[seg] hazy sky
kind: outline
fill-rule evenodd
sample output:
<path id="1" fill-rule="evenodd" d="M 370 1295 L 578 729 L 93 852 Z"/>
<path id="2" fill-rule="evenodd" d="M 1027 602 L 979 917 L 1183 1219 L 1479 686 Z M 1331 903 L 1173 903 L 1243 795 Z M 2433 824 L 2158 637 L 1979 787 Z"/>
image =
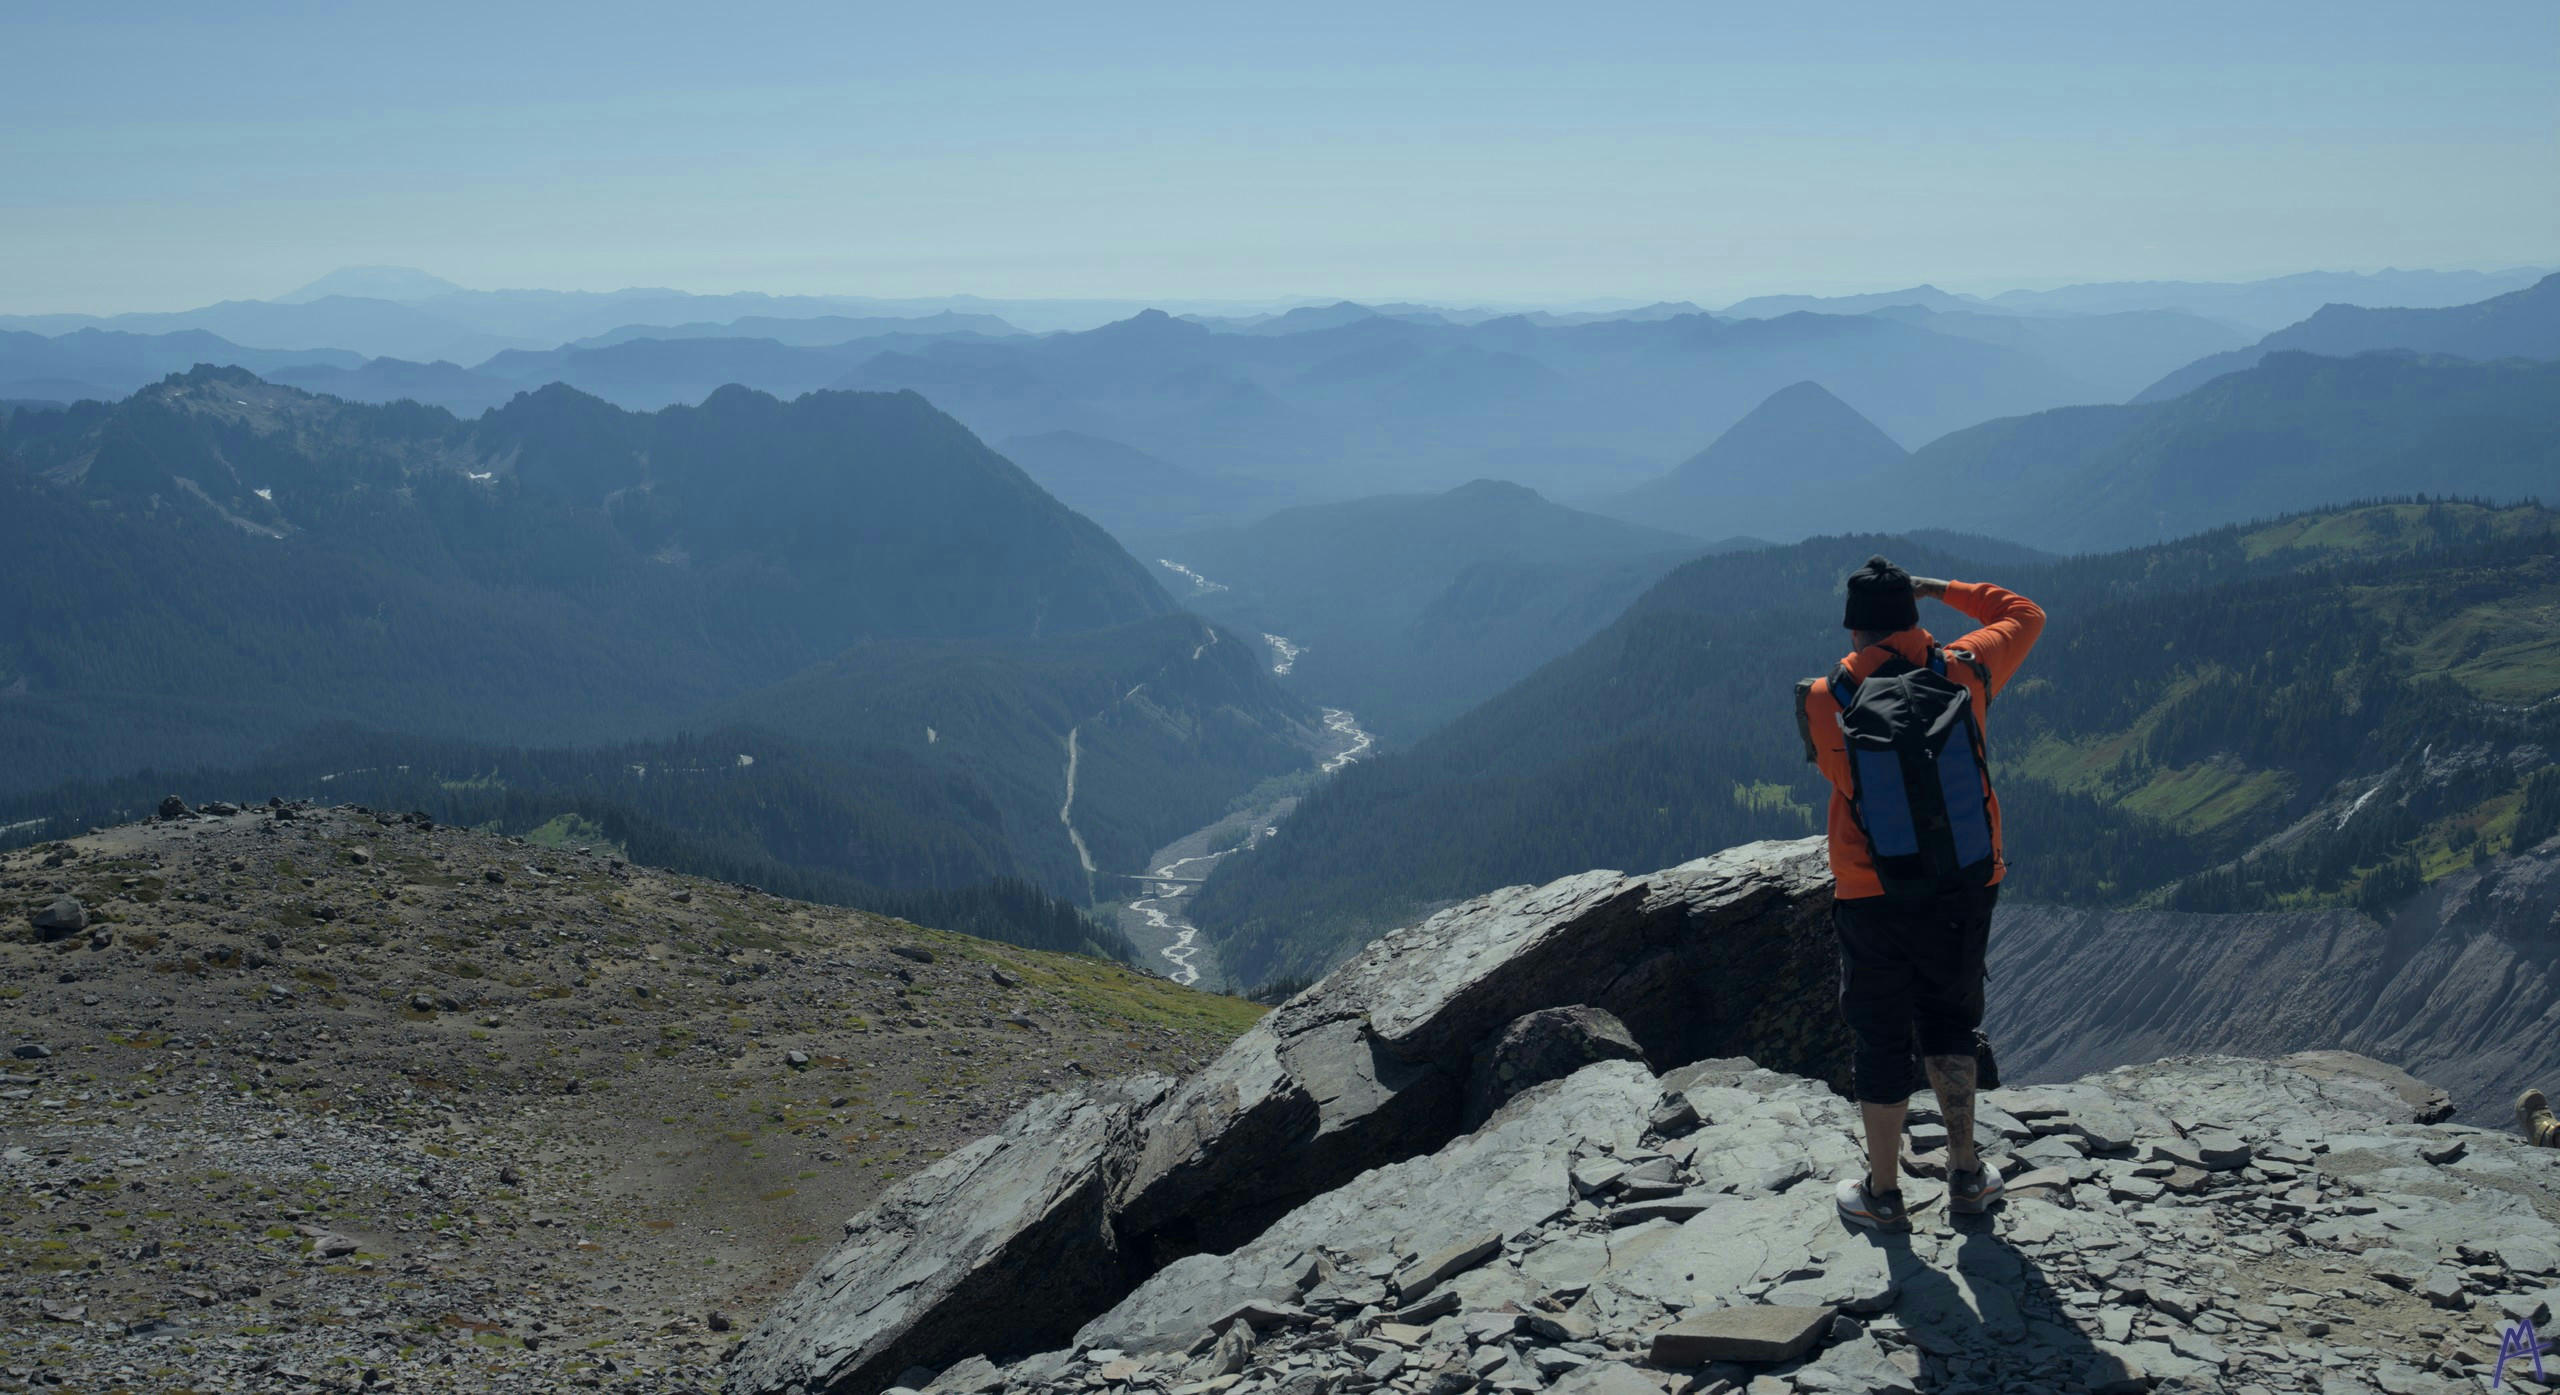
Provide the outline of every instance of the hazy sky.
<path id="1" fill-rule="evenodd" d="M 2315 268 L 2492 267 L 2560 260 L 2560 7 L 2549 0 L 2147 3 L 1515 4 L 1149 4 L 501 5 L 15 4 L 0 9 L 0 311 L 165 309 L 283 292 L 341 264 L 412 264 L 468 285 L 925 295 L 1256 297 L 1304 294 L 1530 302 L 1884 289 L 1926 279 L 1959 291 L 2118 278 L 2233 279 Z"/>

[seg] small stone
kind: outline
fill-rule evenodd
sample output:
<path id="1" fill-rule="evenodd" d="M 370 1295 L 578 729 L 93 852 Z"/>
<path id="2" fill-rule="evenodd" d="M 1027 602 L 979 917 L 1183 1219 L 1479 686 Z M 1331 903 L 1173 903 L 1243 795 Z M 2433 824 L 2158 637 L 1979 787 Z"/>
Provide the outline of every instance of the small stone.
<path id="1" fill-rule="evenodd" d="M 2160 1288 L 2149 1292 L 2149 1302 L 2153 1308 L 2181 1323 L 2192 1324 L 2203 1308 L 2203 1303 L 2195 1296 L 2173 1288 Z"/>
<path id="2" fill-rule="evenodd" d="M 1570 1175 L 1577 1192 L 1586 1196 L 1598 1195 L 1623 1180 L 1629 1169 L 1622 1161 L 1607 1157 L 1596 1157 L 1581 1160 L 1573 1165 Z"/>
<path id="3" fill-rule="evenodd" d="M 38 1043 L 23 1043 L 14 1048 L 12 1054 L 15 1058 L 25 1060 L 39 1060 L 49 1058 L 54 1054 L 49 1046 Z"/>
<path id="4" fill-rule="evenodd" d="M 1770 1364 L 1795 1359 L 1813 1347 L 1836 1314 L 1830 1307 L 1751 1306 L 1710 1310 L 1693 1314 L 1653 1334 L 1650 1353 L 1653 1363 L 1669 1367 L 1693 1367 L 1716 1359 Z"/>
<path id="5" fill-rule="evenodd" d="M 1255 1300 L 1251 1300 L 1235 1306 L 1210 1323 L 1211 1331 L 1223 1332 L 1231 1325 L 1240 1323 L 1257 1332 L 1287 1326 L 1305 1326 L 1312 1321 L 1311 1315 L 1296 1307 Z"/>
<path id="6" fill-rule="evenodd" d="M 2461 1310 L 2470 1307 L 2468 1296 L 2460 1276 L 2451 1270 L 2438 1269 L 2427 1278 L 2417 1291 L 2434 1307 L 2450 1310 Z"/>
<path id="7" fill-rule="evenodd" d="M 29 920 L 43 942 L 66 938 L 79 933 L 87 927 L 88 919 L 83 903 L 76 897 L 63 895 L 31 914 Z"/>
<path id="8" fill-rule="evenodd" d="M 2429 1164 L 2446 1165 L 2459 1161 L 2466 1156 L 2468 1149 L 2467 1141 L 2459 1137 L 2439 1142 L 2424 1144 L 2420 1148 L 2421 1155 Z"/>
<path id="9" fill-rule="evenodd" d="M 733 1324 L 731 1319 L 723 1313 L 715 1310 L 707 1314 L 705 1321 L 707 1329 L 714 1332 L 726 1332 L 732 1330 Z"/>
<path id="10" fill-rule="evenodd" d="M 160 802 L 158 808 L 158 817 L 165 821 L 175 821 L 192 817 L 192 812 L 182 798 L 175 794 L 169 794 Z"/>
<path id="11" fill-rule="evenodd" d="M 1725 1201 L 1726 1197 L 1720 1193 L 1692 1190 L 1669 1196 L 1635 1202 L 1612 1208 L 1608 1214 L 1608 1223 L 1614 1227 L 1624 1227 L 1655 1219 L 1683 1221 Z"/>
<path id="12" fill-rule="evenodd" d="M 1473 1268 L 1500 1251 L 1502 1242 L 1500 1234 L 1488 1232 L 1426 1257 L 1417 1257 L 1397 1278 L 1399 1292 L 1409 1300 L 1418 1300 L 1446 1279 Z"/>
<path id="13" fill-rule="evenodd" d="M 1455 1289 L 1442 1289 L 1417 1303 L 1403 1307 L 1395 1313 L 1395 1320 L 1399 1323 L 1416 1326 L 1426 1326 L 1442 1318 L 1455 1314 L 1461 1306 L 1461 1297 Z"/>
<path id="14" fill-rule="evenodd" d="M 1589 1319 L 1571 1312 L 1554 1313 L 1530 1312 L 1525 1317 L 1525 1328 L 1543 1341 L 1560 1344 L 1593 1340 L 1597 1329 Z"/>
<path id="15" fill-rule="evenodd" d="M 909 944 L 891 946 L 890 953 L 914 962 L 928 964 L 936 962 L 936 957 L 931 951 L 920 946 Z"/>
<path id="16" fill-rule="evenodd" d="M 2161 1196 L 2164 1189 L 2163 1183 L 2155 1179 L 2127 1176 L 2112 1180 L 2108 1187 L 2108 1194 L 2111 1199 L 2118 1201 L 2148 1202 L 2155 1201 Z"/>
<path id="17" fill-rule="evenodd" d="M 2188 1141 L 2200 1157 L 2204 1168 L 2213 1171 L 2229 1171 L 2245 1167 L 2251 1159 L 2250 1147 L 2236 1135 L 2216 1130 L 2197 1132 Z"/>

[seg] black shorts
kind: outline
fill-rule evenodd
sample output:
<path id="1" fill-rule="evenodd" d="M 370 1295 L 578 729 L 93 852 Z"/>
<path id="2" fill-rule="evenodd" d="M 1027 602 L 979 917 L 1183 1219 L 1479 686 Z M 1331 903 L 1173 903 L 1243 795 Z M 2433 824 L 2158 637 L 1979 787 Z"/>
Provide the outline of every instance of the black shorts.
<path id="1" fill-rule="evenodd" d="M 1889 1104 L 1905 1101 L 1922 1083 L 1914 1055 L 1972 1055 L 1974 1034 L 1982 1021 L 1987 940 L 1998 889 L 1997 885 L 1926 901 L 1869 898 L 1834 902 L 1833 923 L 1840 954 L 1840 1003 L 1854 1040 L 1853 1075 L 1856 1097 L 1863 1102 Z"/>

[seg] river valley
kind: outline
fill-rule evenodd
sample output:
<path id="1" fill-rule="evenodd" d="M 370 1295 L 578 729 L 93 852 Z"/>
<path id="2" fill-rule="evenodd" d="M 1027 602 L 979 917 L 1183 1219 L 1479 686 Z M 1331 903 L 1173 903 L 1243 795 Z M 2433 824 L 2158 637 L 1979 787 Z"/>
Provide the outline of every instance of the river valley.
<path id="1" fill-rule="evenodd" d="M 1096 907 L 1114 913 L 1119 927 L 1145 957 L 1143 966 L 1182 984 L 1214 991 L 1247 990 L 1254 985 L 1231 983 L 1203 935 L 1183 914 L 1192 892 L 1221 859 L 1281 834 L 1287 817 L 1302 796 L 1295 788 L 1270 794 L 1158 849 L 1148 860 L 1146 875 L 1123 875 L 1124 893 L 1132 899 Z M 1317 756 L 1317 771 L 1329 776 L 1372 752 L 1376 741 L 1347 710 L 1324 709 L 1327 743 Z"/>

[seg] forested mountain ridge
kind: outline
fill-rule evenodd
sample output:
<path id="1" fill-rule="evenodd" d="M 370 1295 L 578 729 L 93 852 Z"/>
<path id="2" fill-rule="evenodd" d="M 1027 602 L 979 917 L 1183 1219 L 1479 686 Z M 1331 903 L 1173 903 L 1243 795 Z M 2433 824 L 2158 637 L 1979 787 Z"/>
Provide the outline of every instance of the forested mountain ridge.
<path id="1" fill-rule="evenodd" d="M 2247 520 L 2416 491 L 2509 502 L 2540 496 L 2560 477 L 2560 363 L 2508 360 L 2490 363 L 2394 352 L 2336 358 L 2287 350 L 2168 402 L 2070 407 L 1983 423 L 1931 441 L 1908 460 L 1846 486 L 1799 491 L 1788 507 L 1793 516 L 1875 526 L 1940 526 L 2003 537 L 2051 551 L 2097 551 L 2158 542 Z"/>
<path id="2" fill-rule="evenodd" d="M 367 801 L 525 832 L 571 817 L 674 865 L 882 910 L 917 904 L 1036 943 L 1118 942 L 1071 912 L 1064 931 L 1043 896 L 1082 901 L 1259 782 L 1309 766 L 1321 718 L 1264 674 L 1251 644 L 1184 613 L 1117 543 L 914 394 L 813 393 L 789 404 L 734 386 L 693 407 L 637 414 L 554 384 L 467 422 L 420 405 L 364 406 L 275 386 L 236 369 L 199 368 L 118 403 L 12 414 L 0 430 L 0 546 L 12 559 L 0 623 L 0 840 L 147 814 L 175 769 L 202 788 Z"/>
<path id="3" fill-rule="evenodd" d="M 534 747 L 332 725 L 302 730 L 245 762 L 144 770 L 0 797 L 0 847 L 149 815 L 170 788 L 421 810 L 441 820 L 530 837 L 575 827 L 650 864 L 918 919 L 1037 946 L 1074 949 L 1085 937 L 1120 953 L 1117 932 L 1054 906 L 1114 899 L 1155 848 L 1221 814 L 1234 796 L 1270 778 L 1307 770 L 1320 739 L 1315 714 L 1264 676 L 1251 646 L 1188 615 L 1167 615 L 1110 630 L 1036 640 L 885 641 L 855 649 L 774 685 L 712 702 L 675 734 L 564 747 Z"/>
<path id="4" fill-rule="evenodd" d="M 631 734 L 874 638 L 1046 635 L 1108 627 L 1173 611 L 1160 586 L 1107 536 L 914 395 L 815 394 L 792 403 L 733 388 L 696 407 L 634 415 L 557 386 L 524 396 L 472 424 L 415 404 L 367 407 L 269 385 L 239 370 L 200 368 L 118 403 L 12 414 L 0 427 L 0 533 L 15 560 L 0 635 L 0 747 L 10 789 L 152 764 L 234 761 L 316 720 L 497 740 L 580 740 Z"/>
<path id="5" fill-rule="evenodd" d="M 2206 356 L 2169 374 L 2130 399 L 2136 402 L 2161 401 L 2180 396 L 2222 375 L 2252 367 L 2271 353 L 2292 350 L 2336 356 L 2391 350 L 2486 360 L 2514 357 L 2548 360 L 2560 357 L 2560 273 L 2525 287 L 2472 304 L 2435 308 L 2369 308 L 2363 305 L 2331 303 L 2299 322 L 2266 335 L 2253 345 Z"/>
<path id="6" fill-rule="evenodd" d="M 1901 465 L 1910 454 L 1850 405 L 1809 379 L 1774 392 L 1740 421 L 1669 473 L 1595 505 L 1612 516 L 1683 529 L 1705 536 L 1728 536 L 1737 532 L 1780 533 L 1796 523 L 1783 515 L 1808 492 L 1837 487 Z"/>
<path id="7" fill-rule="evenodd" d="M 1378 930 L 1442 901 L 1589 866 L 1658 866 L 1745 839 L 1815 832 L 1825 789 L 1802 757 L 1786 707 L 1793 679 L 1823 670 L 1840 653 L 1838 578 L 1879 549 L 1921 573 L 1990 578 L 2038 599 L 2054 618 L 2043 644 L 1989 722 L 2019 895 L 2112 905 L 2157 895 L 2203 906 L 2380 902 L 2513 842 L 2535 772 L 2560 750 L 2560 669 L 2560 548 L 2550 511 L 2442 503 L 2367 506 L 2218 531 L 2170 545 L 1985 573 L 1956 556 L 1882 537 L 1825 538 L 1771 551 L 1701 558 L 1671 574 L 1596 638 L 1415 746 L 1354 769 L 1303 803 L 1279 836 L 1222 864 L 1192 905 L 1231 971 L 1245 978 L 1313 971 Z M 2358 816 L 2321 833 L 2314 811 L 2371 794 Z M 1923 621 L 1949 639 L 1970 623 L 1932 604 Z M 2194 875 L 2256 849 L 2245 872 Z"/>

